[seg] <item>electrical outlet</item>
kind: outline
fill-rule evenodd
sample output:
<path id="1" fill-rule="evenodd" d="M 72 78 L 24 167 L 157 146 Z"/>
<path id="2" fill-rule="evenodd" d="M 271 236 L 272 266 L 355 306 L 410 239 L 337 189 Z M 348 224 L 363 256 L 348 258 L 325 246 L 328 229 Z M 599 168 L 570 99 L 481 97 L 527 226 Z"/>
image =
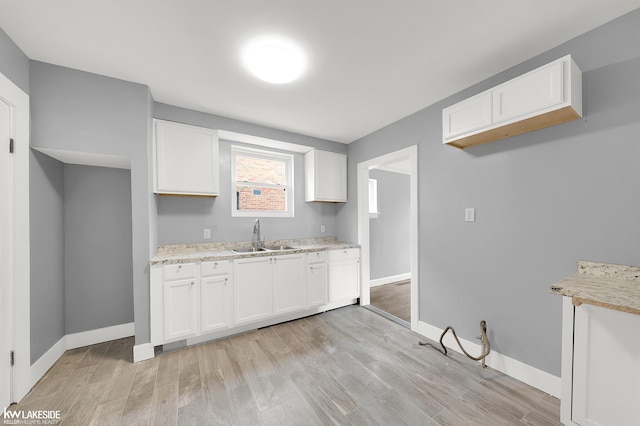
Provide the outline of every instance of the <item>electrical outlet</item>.
<path id="1" fill-rule="evenodd" d="M 468 222 L 474 222 L 475 220 L 475 208 L 466 208 L 465 211 L 465 221 Z"/>
<path id="2" fill-rule="evenodd" d="M 211 239 L 211 229 L 205 228 L 203 234 L 203 238 L 206 239 Z"/>
<path id="3" fill-rule="evenodd" d="M 325 225 L 321 225 L 320 230 L 321 233 L 325 233 L 326 229 Z"/>

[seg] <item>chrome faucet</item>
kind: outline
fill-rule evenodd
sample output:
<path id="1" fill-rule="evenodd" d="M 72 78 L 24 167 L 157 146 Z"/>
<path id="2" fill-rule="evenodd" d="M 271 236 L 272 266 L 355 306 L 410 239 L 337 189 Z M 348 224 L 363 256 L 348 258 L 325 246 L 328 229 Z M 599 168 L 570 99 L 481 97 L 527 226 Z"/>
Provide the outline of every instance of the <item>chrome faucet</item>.
<path id="1" fill-rule="evenodd" d="M 259 219 L 256 219 L 254 223 L 253 229 L 252 248 L 257 249 L 261 248 L 264 244 L 261 240 L 260 231 L 260 223 Z"/>

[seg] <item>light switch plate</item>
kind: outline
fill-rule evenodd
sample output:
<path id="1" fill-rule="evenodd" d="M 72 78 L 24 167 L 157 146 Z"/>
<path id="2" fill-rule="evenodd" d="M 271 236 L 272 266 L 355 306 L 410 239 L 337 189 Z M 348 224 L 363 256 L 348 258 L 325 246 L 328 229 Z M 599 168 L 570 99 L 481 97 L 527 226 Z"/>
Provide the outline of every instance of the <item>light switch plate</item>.
<path id="1" fill-rule="evenodd" d="M 206 239 L 211 239 L 211 229 L 205 228 L 203 234 L 203 238 Z"/>
<path id="2" fill-rule="evenodd" d="M 474 222 L 475 220 L 475 208 L 466 208 L 465 211 L 465 221 L 468 222 Z"/>

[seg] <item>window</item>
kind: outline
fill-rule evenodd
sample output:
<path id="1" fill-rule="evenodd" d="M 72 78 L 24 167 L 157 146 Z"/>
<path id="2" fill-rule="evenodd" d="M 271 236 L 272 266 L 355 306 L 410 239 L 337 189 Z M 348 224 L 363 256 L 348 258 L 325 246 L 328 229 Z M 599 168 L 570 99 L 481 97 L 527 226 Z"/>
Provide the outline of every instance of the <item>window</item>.
<path id="1" fill-rule="evenodd" d="M 293 178 L 293 155 L 247 148 L 232 145 L 231 153 L 232 161 L 232 216 L 273 217 L 294 217 Z"/>

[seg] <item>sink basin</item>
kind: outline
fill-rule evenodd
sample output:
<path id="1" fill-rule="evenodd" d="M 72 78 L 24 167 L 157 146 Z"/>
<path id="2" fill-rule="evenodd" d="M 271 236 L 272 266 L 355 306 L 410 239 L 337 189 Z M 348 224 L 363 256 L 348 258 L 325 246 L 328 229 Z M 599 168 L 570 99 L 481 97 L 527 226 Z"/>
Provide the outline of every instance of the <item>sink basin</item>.
<path id="1" fill-rule="evenodd" d="M 274 251 L 291 250 L 296 248 L 291 246 L 285 245 L 277 245 L 273 246 L 265 246 L 266 250 L 270 251 Z"/>
<path id="2" fill-rule="evenodd" d="M 246 248 L 240 248 L 232 249 L 231 251 L 235 253 L 242 254 L 246 253 L 261 252 L 266 251 L 266 249 L 264 248 L 259 248 L 250 247 Z"/>

